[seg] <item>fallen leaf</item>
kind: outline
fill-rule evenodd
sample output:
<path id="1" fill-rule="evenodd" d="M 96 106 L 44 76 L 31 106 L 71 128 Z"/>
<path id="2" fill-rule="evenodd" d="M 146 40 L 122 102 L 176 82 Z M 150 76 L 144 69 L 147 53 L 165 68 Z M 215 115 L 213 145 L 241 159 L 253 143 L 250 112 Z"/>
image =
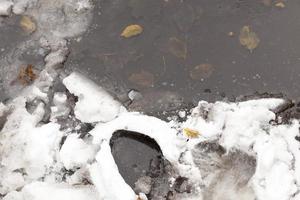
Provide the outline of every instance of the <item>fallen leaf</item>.
<path id="1" fill-rule="evenodd" d="M 20 84 L 27 85 L 34 81 L 37 77 L 37 76 L 34 71 L 33 69 L 33 65 L 30 64 L 25 67 L 21 67 L 18 75 L 18 80 L 22 83 Z"/>
<path id="2" fill-rule="evenodd" d="M 186 59 L 187 53 L 187 48 L 186 43 L 185 43 L 177 38 L 176 37 L 172 37 L 170 38 L 169 39 L 169 44 L 168 42 L 169 46 L 168 44 L 169 48 L 169 51 L 175 56 L 182 59 Z"/>
<path id="3" fill-rule="evenodd" d="M 195 130 L 188 128 L 184 128 L 183 131 L 186 136 L 190 138 L 198 138 L 200 134 L 197 130 Z"/>
<path id="4" fill-rule="evenodd" d="M 213 72 L 214 70 L 214 68 L 212 64 L 207 63 L 203 63 L 203 64 L 198 65 L 193 68 L 190 72 L 190 77 L 194 80 L 199 80 L 205 78 L 209 78 Z"/>
<path id="5" fill-rule="evenodd" d="M 36 29 L 36 25 L 32 19 L 30 18 L 32 17 L 26 16 L 22 16 L 20 21 L 20 25 L 23 30 L 28 33 L 33 33 Z"/>
<path id="6" fill-rule="evenodd" d="M 275 5 L 276 7 L 281 8 L 285 8 L 286 7 L 284 3 L 285 2 L 277 2 Z"/>
<path id="7" fill-rule="evenodd" d="M 244 46 L 251 52 L 259 45 L 260 41 L 260 40 L 255 32 L 251 31 L 249 26 L 245 26 L 241 29 L 240 33 L 239 40 L 242 46 Z"/>
<path id="8" fill-rule="evenodd" d="M 139 35 L 140 34 L 143 32 L 143 28 L 139 25 L 135 24 L 134 25 L 130 25 L 125 28 L 121 34 L 122 37 L 128 38 Z"/>
<path id="9" fill-rule="evenodd" d="M 144 70 L 139 71 L 141 72 L 131 74 L 128 79 L 129 79 L 129 81 L 137 85 L 144 87 L 149 87 L 153 86 L 154 82 L 154 75 L 151 73 Z"/>

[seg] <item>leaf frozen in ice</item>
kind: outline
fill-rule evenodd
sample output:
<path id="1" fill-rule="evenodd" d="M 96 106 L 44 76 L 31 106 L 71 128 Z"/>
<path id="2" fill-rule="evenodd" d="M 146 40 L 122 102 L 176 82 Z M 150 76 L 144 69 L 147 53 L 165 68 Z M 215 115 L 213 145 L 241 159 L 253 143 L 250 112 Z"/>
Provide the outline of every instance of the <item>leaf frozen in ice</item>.
<path id="1" fill-rule="evenodd" d="M 186 43 L 182 41 L 175 37 L 173 37 L 169 38 L 168 46 L 169 48 L 170 53 L 171 53 L 175 56 L 182 59 L 186 59 L 187 55 L 187 48 Z"/>
<path id="2" fill-rule="evenodd" d="M 214 68 L 212 64 L 206 63 L 202 63 L 204 64 L 200 64 L 196 66 L 190 71 L 190 75 L 191 79 L 195 80 L 199 80 L 205 78 L 209 78 L 212 74 L 214 70 Z"/>
<path id="3" fill-rule="evenodd" d="M 251 31 L 250 26 L 243 26 L 240 32 L 239 39 L 240 42 L 242 46 L 243 46 L 252 52 L 255 48 L 257 48 L 260 42 L 260 40 L 255 32 Z"/>

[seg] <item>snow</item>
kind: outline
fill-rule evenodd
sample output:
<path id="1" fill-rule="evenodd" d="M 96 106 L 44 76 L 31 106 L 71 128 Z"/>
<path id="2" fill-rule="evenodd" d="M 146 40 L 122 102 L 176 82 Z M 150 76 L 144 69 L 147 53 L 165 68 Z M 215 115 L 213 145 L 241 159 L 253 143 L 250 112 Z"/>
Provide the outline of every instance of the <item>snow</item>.
<path id="1" fill-rule="evenodd" d="M 96 187 L 99 193 L 101 199 L 110 200 L 136 200 L 137 198 L 132 188 L 128 185 L 126 183 L 120 174 L 119 174 L 117 166 L 114 161 L 108 141 L 102 143 L 101 149 L 96 156 L 97 163 L 90 166 L 90 172 L 92 180 Z"/>
<path id="2" fill-rule="evenodd" d="M 189 199 L 203 199 L 202 195 L 214 180 L 214 171 L 209 172 L 212 176 L 202 176 L 200 168 L 194 161 L 194 156 L 192 152 L 201 141 L 214 141 L 222 146 L 228 152 L 238 150 L 256 159 L 256 166 L 247 187 L 236 190 L 234 177 L 225 175 L 218 183 L 216 192 L 212 192 L 213 198 L 226 197 L 236 200 L 240 199 L 249 200 L 255 195 L 258 200 L 295 200 L 300 187 L 300 144 L 294 138 L 299 135 L 299 122 L 294 120 L 289 124 L 276 125 L 268 123 L 275 118 L 274 109 L 285 101 L 281 99 L 264 99 L 233 103 L 220 102 L 210 103 L 202 101 L 192 111 L 191 115 L 187 115 L 187 120 L 181 123 L 175 121 L 167 122 L 154 117 L 135 112 L 127 112 L 120 103 L 102 88 L 79 73 L 75 72 L 63 79 L 63 83 L 71 93 L 78 97 L 74 110 L 75 117 L 83 123 L 96 123 L 96 127 L 89 132 L 92 137 L 88 139 L 79 137 L 77 125 L 66 130 L 60 130 L 60 126 L 57 122 L 59 117 L 67 117 L 72 110 L 68 103 L 68 98 L 64 92 L 54 93 L 50 100 L 47 92 L 53 83 L 53 76 L 45 72 L 41 78 L 32 86 L 28 88 L 8 105 L 0 104 L 0 113 L 11 112 L 8 116 L 1 133 L 0 146 L 1 159 L 0 180 L 0 193 L 5 195 L 4 200 L 25 200 L 46 199 L 50 198 L 47 194 L 51 193 L 51 199 L 72 199 L 135 200 L 139 197 L 146 200 L 145 194 L 136 194 L 133 189 L 127 184 L 121 175 L 111 153 L 109 142 L 114 133 L 119 130 L 125 130 L 142 133 L 154 139 L 159 145 L 164 156 L 172 165 L 180 177 L 187 177 L 193 188 L 192 193 L 179 195 L 181 200 Z M 47 102 L 53 102 L 51 109 L 51 122 L 41 123 L 45 112 L 45 106 Z M 42 100 L 32 113 L 27 112 L 25 106 L 27 101 L 31 101 L 37 98 Z M 200 133 L 199 138 L 189 138 L 182 132 L 183 128 L 189 128 Z M 63 179 L 64 170 L 73 170 L 75 174 L 69 175 Z M 91 183 L 88 187 L 81 185 L 87 180 Z M 63 136 L 67 137 L 60 147 Z"/>
<path id="3" fill-rule="evenodd" d="M 74 72 L 63 80 L 64 84 L 71 93 L 78 97 L 78 101 L 76 104 L 74 111 L 77 118 L 83 122 L 91 123 L 96 122 L 107 122 L 117 117 L 118 114 L 124 109 L 121 104 L 117 101 L 102 88 L 83 76 L 76 72 Z"/>
<path id="4" fill-rule="evenodd" d="M 115 131 L 120 130 L 127 130 L 142 133 L 156 140 L 160 147 L 164 155 L 170 162 L 174 162 L 178 161 L 181 152 L 184 148 L 184 139 L 177 136 L 177 132 L 174 128 L 173 130 L 170 125 L 164 121 L 154 117 L 148 116 L 138 113 L 123 113 L 117 118 L 107 123 L 99 123 L 90 133 L 94 138 L 94 144 L 100 144 L 104 140 L 109 141 Z"/>
<path id="5" fill-rule="evenodd" d="M 7 110 L 6 106 L 1 102 L 0 103 L 0 117 L 4 115 L 4 114 Z"/>
<path id="6" fill-rule="evenodd" d="M 77 134 L 70 134 L 66 139 L 59 153 L 59 155 L 60 159 L 64 166 L 67 170 L 84 166 L 89 162 L 90 162 L 94 159 L 96 152 L 96 148 L 91 145 L 87 144 L 86 142 L 79 138 Z"/>
<path id="7" fill-rule="evenodd" d="M 226 176 L 218 181 L 217 191 L 209 191 L 215 200 L 227 197 L 233 200 L 253 200 L 253 195 L 258 200 L 300 200 L 300 144 L 295 138 L 299 133 L 299 120 L 294 120 L 289 124 L 276 125 L 268 123 L 275 119 L 274 109 L 285 101 L 281 99 L 260 99 L 234 103 L 221 102 L 209 103 L 202 100 L 189 116 L 184 110 L 177 113 L 180 117 L 187 120 L 181 123 L 176 121 L 166 122 L 160 119 L 139 113 L 127 112 L 124 107 L 100 86 L 77 72 L 72 73 L 64 79 L 63 83 L 71 93 L 78 97 L 74 110 L 69 105 L 67 94 L 63 92 L 55 93 L 53 98 L 49 95 L 55 79 L 62 75 L 60 70 L 68 55 L 67 39 L 78 36 L 86 31 L 92 18 L 92 0 L 58 0 L 54 2 L 47 0 L 0 0 L 0 16 L 8 16 L 12 14 L 27 15 L 33 18 L 37 26 L 36 32 L 27 40 L 6 53 L 0 61 L 4 88 L 14 98 L 6 104 L 0 102 L 0 118 L 8 116 L 0 133 L 0 193 L 4 200 L 99 200 L 136 200 L 138 196 L 122 177 L 111 153 L 109 142 L 114 132 L 122 129 L 141 133 L 154 139 L 160 147 L 165 158 L 169 161 L 180 176 L 188 178 L 193 187 L 192 193 L 180 196 L 180 200 L 203 199 L 202 194 L 213 181 L 215 171 L 210 171 L 211 176 L 205 178 L 195 162 L 192 152 L 200 142 L 213 141 L 223 147 L 228 155 L 233 151 L 240 151 L 256 159 L 255 171 L 247 185 L 252 190 L 236 190 L 234 177 Z M 45 53 L 44 58 L 45 65 L 37 80 L 32 85 L 22 89 L 14 88 L 9 83 L 19 70 L 15 67 L 22 64 L 19 59 L 31 47 Z M 80 125 L 70 124 L 67 130 L 62 130 L 58 122 L 62 118 L 72 117 L 73 110 L 77 119 L 84 123 L 92 123 L 97 126 L 90 132 L 91 138 L 80 138 L 78 133 Z M 183 128 L 189 128 L 200 133 L 199 138 L 188 138 L 182 132 Z M 26 104 L 35 100 L 39 103 L 31 114 L 27 111 Z M 136 91 L 131 91 L 128 95 L 131 100 L 140 99 L 141 95 Z M 46 106 L 50 107 L 50 122 L 42 120 L 48 112 Z M 65 174 L 66 170 L 74 170 L 72 175 Z M 138 195 L 143 200 L 147 199 L 143 193 Z M 62 144 L 63 136 L 67 139 Z"/>
<path id="8" fill-rule="evenodd" d="M 51 107 L 51 118 L 50 116 L 51 121 L 55 121 L 55 119 L 59 117 L 66 116 L 69 114 L 70 110 L 70 109 L 67 104 L 67 98 L 66 94 L 58 92 L 54 94 L 53 101 L 54 106 Z"/>
<path id="9" fill-rule="evenodd" d="M 299 159 L 296 159 L 299 154 L 299 149 L 300 145 L 295 141 L 294 136 L 298 135 L 298 130 L 299 126 L 297 122 L 290 127 L 282 126 L 272 128 L 269 135 L 264 138 L 260 138 L 256 144 L 255 143 L 254 149 L 257 153 L 257 158 L 258 160 L 256 172 L 253 178 L 255 188 L 261 199 L 272 199 L 276 200 L 283 199 L 290 199 L 297 191 L 297 184 L 299 184 L 299 167 L 292 163 L 299 163 Z M 291 152 L 289 143 L 292 142 L 295 149 Z"/>
<path id="10" fill-rule="evenodd" d="M 284 199 L 291 199 L 299 190 L 299 152 L 300 147 L 299 142 L 295 141 L 295 136 L 299 135 L 299 125 L 298 121 L 294 121 L 291 125 L 270 125 L 269 122 L 275 119 L 275 115 L 271 110 L 275 108 L 284 101 L 280 99 L 263 99 L 261 100 L 250 101 L 234 104 L 230 104 L 219 102 L 213 104 L 209 104 L 205 102 L 200 102 L 198 108 L 195 108 L 192 115 L 184 125 L 191 127 L 203 134 L 206 140 L 218 138 L 220 144 L 228 151 L 232 149 L 238 149 L 256 157 L 257 161 L 257 167 L 251 183 L 258 200 L 269 199 L 275 200 Z M 209 111 L 209 116 L 208 120 L 199 119 L 200 113 L 204 108 Z M 191 147 L 198 142 L 190 142 Z"/>
<path id="11" fill-rule="evenodd" d="M 1 0 L 0 3 L 0 16 L 8 16 L 10 15 L 13 4 L 14 3 L 10 0 Z"/>
<path id="12" fill-rule="evenodd" d="M 186 141 L 183 137 L 177 136 L 177 130 L 173 129 L 168 123 L 159 119 L 138 113 L 122 113 L 118 118 L 106 123 L 99 123 L 90 133 L 94 138 L 94 144 L 100 144 L 100 149 L 96 157 L 97 162 L 92 166 L 91 171 L 93 181 L 99 190 L 106 190 L 105 198 L 112 199 L 122 199 L 121 197 L 131 200 L 135 198 L 131 193 L 133 192 L 125 182 L 119 173 L 116 165 L 112 157 L 109 142 L 114 132 L 118 130 L 128 130 L 134 132 L 140 132 L 154 139 L 159 145 L 165 158 L 172 163 L 183 177 L 187 177 L 194 181 L 196 187 L 201 177 L 199 171 L 193 164 L 192 159 L 185 159 L 185 163 L 180 163 L 178 162 L 182 153 L 188 151 L 185 146 Z M 124 188 L 122 191 L 118 190 L 117 195 L 115 192 L 117 188 Z"/>
<path id="13" fill-rule="evenodd" d="M 13 192 L 6 196 L 3 200 L 99 200 L 99 198 L 97 192 L 94 187 L 90 186 L 86 186 L 70 187 L 69 185 L 65 184 L 49 184 L 41 182 L 34 182 L 30 184 L 25 186 L 21 192 Z"/>

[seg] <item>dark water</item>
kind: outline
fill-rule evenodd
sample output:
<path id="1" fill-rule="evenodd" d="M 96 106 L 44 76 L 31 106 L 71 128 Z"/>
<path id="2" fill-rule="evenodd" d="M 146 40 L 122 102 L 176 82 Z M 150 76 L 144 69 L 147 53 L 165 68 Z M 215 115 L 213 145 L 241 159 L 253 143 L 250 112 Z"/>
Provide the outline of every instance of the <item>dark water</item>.
<path id="1" fill-rule="evenodd" d="M 24 41 L 27 37 L 22 31 L 20 27 L 15 25 L 19 24 L 18 23 L 19 18 L 15 16 L 14 17 L 4 18 L 0 18 L 0 59 L 3 59 L 4 55 L 19 44 L 19 42 Z M 3 80 L 2 79 L 0 75 L 0 101 L 2 101 L 6 99 L 7 98 L 7 94 L 6 94 L 2 85 Z M 0 68 L 4 67 L 5 66 L 0 66 Z"/>
<path id="2" fill-rule="evenodd" d="M 159 146 L 154 140 L 139 133 L 132 132 L 126 131 L 118 131 L 114 133 L 114 134 L 110 142 L 112 153 L 117 165 L 119 166 L 119 171 L 122 176 L 129 185 L 134 189 L 135 183 L 141 176 L 145 176 L 154 175 L 158 176 L 161 174 L 157 174 L 157 170 L 159 170 L 162 159 L 162 154 Z"/>
<path id="3" fill-rule="evenodd" d="M 273 5 L 265 5 L 262 0 L 171 0 L 167 1 L 159 0 L 99 0 L 96 4 L 94 19 L 90 29 L 79 42 L 75 41 L 71 43 L 71 54 L 67 63 L 68 69 L 76 69 L 88 74 L 99 84 L 103 78 L 114 83 L 113 89 L 116 93 L 132 88 L 137 89 L 144 93 L 156 91 L 168 91 L 175 92 L 184 98 L 185 102 L 196 102 L 201 99 L 213 101 L 227 97 L 231 99 L 237 96 L 257 92 L 283 93 L 292 98 L 298 98 L 300 86 L 300 11 L 300 1 L 292 0 L 285 3 L 286 7 L 281 9 Z M 251 52 L 239 44 L 239 35 L 241 28 L 247 24 L 260 38 L 259 46 Z M 122 30 L 129 24 L 140 24 L 144 29 L 143 33 L 136 37 L 125 39 L 120 37 Z M 202 72 L 203 76 L 196 80 L 192 79 L 190 74 L 193 68 L 201 64 L 209 64 L 210 70 Z M 174 55 L 170 49 L 172 38 L 176 38 L 175 47 L 179 53 L 183 53 L 182 46 L 186 47 L 186 55 L 182 56 Z M 136 79 L 130 80 L 133 74 L 140 74 L 146 72 L 142 81 Z M 232 37 L 228 35 L 229 31 L 235 33 Z M 155 92 L 150 98 L 155 99 Z"/>
<path id="4" fill-rule="evenodd" d="M 9 50 L 17 46 L 20 42 L 25 40 L 26 39 L 28 35 L 26 35 L 18 25 L 19 19 L 20 21 L 19 17 L 15 16 L 11 16 L 13 17 L 1 18 L 0 19 L 0 58 Z"/>

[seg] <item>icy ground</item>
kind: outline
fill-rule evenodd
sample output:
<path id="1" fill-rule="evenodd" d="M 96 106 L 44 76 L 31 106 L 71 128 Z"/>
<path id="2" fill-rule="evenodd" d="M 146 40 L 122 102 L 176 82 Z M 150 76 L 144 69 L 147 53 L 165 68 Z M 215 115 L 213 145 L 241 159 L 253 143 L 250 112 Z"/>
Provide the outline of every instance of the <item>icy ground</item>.
<path id="1" fill-rule="evenodd" d="M 300 200 L 300 178 L 299 121 L 292 118 L 284 124 L 275 111 L 286 103 L 284 99 L 269 98 L 234 103 L 222 102 L 208 103 L 201 100 L 184 122 L 172 121 L 168 122 L 136 112 L 128 112 L 125 107 L 102 88 L 81 74 L 74 72 L 67 75 L 61 69 L 68 55 L 67 38 L 78 36 L 85 31 L 89 23 L 93 6 L 88 0 L 55 0 L 55 3 L 44 0 L 0 0 L 0 15 L 23 14 L 31 16 L 36 20 L 38 29 L 29 39 L 11 51 L 0 61 L 1 75 L 4 79 L 3 87 L 12 97 L 10 101 L 0 103 L 0 197 L 4 200 L 77 200 L 97 199 L 110 200 L 128 200 L 147 199 L 147 196 L 155 200 L 165 199 L 192 200 Z M 169 192 L 165 193 L 154 188 L 154 184 L 145 177 L 137 182 L 138 190 L 129 186 L 122 177 L 111 153 L 110 140 L 114 132 L 120 130 L 134 131 L 151 137 L 158 143 L 165 158 L 171 166 L 167 172 Z M 9 82 L 14 77 L 20 62 L 19 58 L 28 49 L 37 49 L 34 53 L 40 54 L 45 64 L 41 63 L 39 77 L 28 87 L 10 86 Z M 200 134 L 196 137 L 189 137 L 183 132 L 187 128 Z M 185 116 L 180 111 L 179 116 Z"/>

